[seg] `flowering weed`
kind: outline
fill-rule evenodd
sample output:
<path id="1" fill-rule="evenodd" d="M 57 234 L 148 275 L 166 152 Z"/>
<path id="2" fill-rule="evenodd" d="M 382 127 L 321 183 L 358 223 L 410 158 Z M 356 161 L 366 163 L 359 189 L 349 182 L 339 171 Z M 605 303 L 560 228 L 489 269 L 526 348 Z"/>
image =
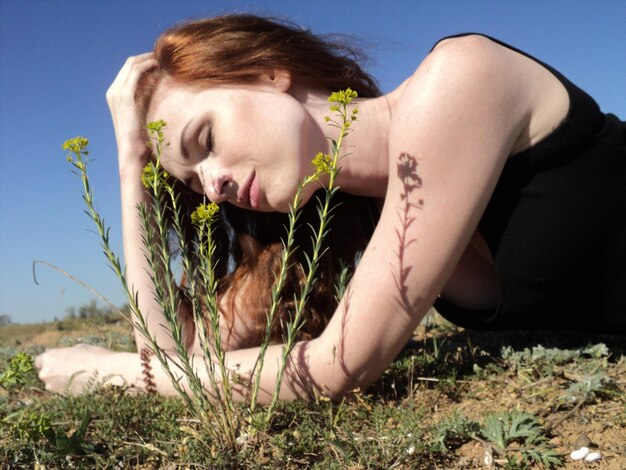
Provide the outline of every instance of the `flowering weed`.
<path id="1" fill-rule="evenodd" d="M 201 204 L 190 214 L 196 241 L 189 245 L 185 236 L 181 203 L 167 173 L 161 165 L 162 149 L 169 144 L 165 140 L 166 123 L 162 121 L 151 122 L 147 126 L 153 157 L 141 173 L 141 182 L 151 195 L 150 204 L 140 204 L 137 210 L 142 221 L 145 254 L 151 273 L 154 296 L 161 307 L 177 351 L 175 357 L 163 351 L 150 331 L 137 302 L 137 294 L 128 284 L 119 259 L 110 248 L 109 230 L 95 208 L 87 171 L 89 151 L 87 139 L 80 137 L 66 141 L 63 148 L 70 153 L 67 158 L 83 182 L 83 198 L 87 206 L 87 213 L 96 225 L 107 260 L 124 287 L 132 313 L 132 322 L 142 333 L 186 406 L 199 423 L 206 436 L 226 449 L 236 449 L 242 444 L 241 436 L 268 428 L 276 406 L 287 363 L 303 325 L 304 311 L 316 278 L 319 261 L 324 254 L 323 246 L 332 212 L 331 199 L 338 189 L 334 183 L 338 174 L 342 143 L 357 115 L 356 108 L 348 113 L 348 107 L 358 95 L 350 89 L 331 94 L 329 99 L 334 117 L 325 120 L 340 130 L 338 139 L 332 141 L 332 154 L 317 154 L 313 160 L 314 174 L 308 177 L 299 185 L 291 205 L 279 272 L 272 290 L 270 307 L 267 313 L 266 329 L 255 369 L 255 376 L 250 378 L 247 414 L 235 407 L 232 386 L 242 379 L 226 367 L 226 356 L 221 344 L 220 317 L 217 301 L 217 280 L 214 269 L 215 242 L 213 238 L 213 226 L 220 210 L 215 203 Z M 287 334 L 271 403 L 260 415 L 256 408 L 264 360 L 270 341 L 270 331 L 277 311 L 292 255 L 299 247 L 295 246 L 294 239 L 304 189 L 307 185 L 319 183 L 321 178 L 327 178 L 325 196 L 318 201 L 319 225 L 312 228 L 312 246 L 304 271 L 306 275 L 296 302 L 294 316 L 285 328 Z M 182 256 L 181 265 L 186 280 L 185 293 L 190 301 L 204 360 L 194 359 L 186 348 L 184 334 L 178 315 L 180 287 L 175 278 L 169 246 L 171 232 L 175 235 Z M 197 367 L 204 367 L 210 383 L 204 383 L 198 374 Z M 184 373 L 186 388 L 181 383 L 178 372 Z M 196 256 L 196 262 L 190 257 L 193 251 Z"/>

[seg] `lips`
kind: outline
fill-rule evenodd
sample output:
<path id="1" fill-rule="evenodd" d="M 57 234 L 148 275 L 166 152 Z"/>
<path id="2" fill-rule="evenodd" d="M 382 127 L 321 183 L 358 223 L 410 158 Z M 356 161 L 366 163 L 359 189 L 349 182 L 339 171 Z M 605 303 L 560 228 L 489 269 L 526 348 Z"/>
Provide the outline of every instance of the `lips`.
<path id="1" fill-rule="evenodd" d="M 259 181 L 256 177 L 256 173 L 254 171 L 249 191 L 249 196 L 250 206 L 254 209 L 258 209 L 259 201 Z"/>
<path id="2" fill-rule="evenodd" d="M 246 205 L 253 208 L 256 208 L 258 204 L 258 183 L 255 177 L 257 173 L 253 170 L 240 187 L 237 193 L 237 201 L 239 204 Z"/>

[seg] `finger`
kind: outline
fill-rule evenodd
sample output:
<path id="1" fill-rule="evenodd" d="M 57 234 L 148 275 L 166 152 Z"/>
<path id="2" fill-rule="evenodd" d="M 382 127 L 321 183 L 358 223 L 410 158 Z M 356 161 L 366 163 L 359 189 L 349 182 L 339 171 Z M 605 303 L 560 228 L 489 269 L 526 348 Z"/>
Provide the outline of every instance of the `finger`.
<path id="1" fill-rule="evenodd" d="M 37 356 L 35 360 L 35 366 L 37 369 L 41 369 L 43 365 L 43 354 L 41 354 Z"/>
<path id="2" fill-rule="evenodd" d="M 139 59 L 152 58 L 154 57 L 154 53 L 153 51 L 150 51 L 143 53 L 135 55 L 136 56 L 130 56 L 130 58 L 135 58 Z"/>
<path id="3" fill-rule="evenodd" d="M 133 56 L 128 57 L 124 65 L 131 68 L 144 63 L 156 61 L 155 56 L 153 52 L 149 52 Z"/>
<path id="4" fill-rule="evenodd" d="M 122 67 L 122 71 L 124 68 L 130 68 L 136 65 L 146 61 L 155 60 L 154 53 L 152 52 L 147 52 L 138 55 L 130 56 L 126 60 Z"/>
<path id="5" fill-rule="evenodd" d="M 157 60 L 153 58 L 148 58 L 138 61 L 134 61 L 129 65 L 129 69 L 125 72 L 125 76 L 123 81 L 124 85 L 122 86 L 135 85 L 139 79 L 140 76 L 146 72 L 155 68 L 159 65 Z"/>
<path id="6" fill-rule="evenodd" d="M 147 72 L 158 67 L 158 62 L 154 59 L 147 59 L 140 62 L 136 62 L 130 65 L 128 69 L 122 70 L 109 89 L 107 93 L 115 95 L 125 91 L 134 95 L 134 91 L 141 76 Z"/>
<path id="7" fill-rule="evenodd" d="M 158 61 L 154 58 L 154 54 L 151 52 L 140 54 L 140 55 L 128 57 L 119 71 L 110 88 L 110 90 L 114 90 L 117 88 L 124 88 L 129 81 L 132 81 L 132 76 L 136 76 L 158 65 Z"/>

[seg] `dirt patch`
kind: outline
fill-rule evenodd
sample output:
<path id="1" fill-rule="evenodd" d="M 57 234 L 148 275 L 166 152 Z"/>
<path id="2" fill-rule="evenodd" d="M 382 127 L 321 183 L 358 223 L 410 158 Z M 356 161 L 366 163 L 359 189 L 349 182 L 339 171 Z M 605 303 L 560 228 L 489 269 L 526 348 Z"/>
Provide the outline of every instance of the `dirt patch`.
<path id="1" fill-rule="evenodd" d="M 626 469 L 626 363 L 623 338 L 582 336 L 577 334 L 559 336 L 548 332 L 526 335 L 518 333 L 504 334 L 475 333 L 451 330 L 447 332 L 432 332 L 428 328 L 419 330 L 415 338 L 418 356 L 425 350 L 436 350 L 439 360 L 458 371 L 452 379 L 441 379 L 446 370 L 439 365 L 425 377 L 419 377 L 415 399 L 429 410 L 424 417 L 435 424 L 456 413 L 478 422 L 484 422 L 485 415 L 516 410 L 530 414 L 537 418 L 551 447 L 561 456 L 564 469 Z M 532 468 L 536 467 L 507 467 L 504 456 L 497 453 L 491 444 L 477 436 L 450 450 L 444 464 L 436 464 L 431 468 Z M 591 450 L 602 453 L 602 459 L 596 462 L 574 461 L 570 456 L 582 434 L 589 437 Z M 513 345 L 515 351 L 545 352 L 535 361 L 513 363 L 522 353 L 513 353 L 507 362 L 503 361 L 499 351 L 506 345 Z M 589 344 L 607 344 L 607 351 L 599 347 L 577 357 L 570 351 L 582 351 Z M 572 357 L 560 362 L 553 347 L 568 351 Z M 554 363 L 541 364 L 551 354 L 555 356 Z M 486 455 L 494 457 L 490 465 L 484 464 Z M 601 351 L 597 357 L 592 357 L 594 351 Z M 437 342 L 436 349 L 429 344 Z"/>
<path id="2" fill-rule="evenodd" d="M 324 430 L 320 420 L 308 433 L 320 440 L 331 443 L 336 452 L 343 450 L 333 462 L 354 466 L 360 457 L 349 457 L 351 447 L 366 449 L 364 442 L 382 443 L 352 468 L 389 468 L 388 464 L 377 467 L 369 462 L 395 447 L 393 439 L 398 440 L 397 459 L 392 468 L 421 469 L 508 469 L 541 468 L 535 463 L 513 465 L 509 459 L 521 457 L 524 450 L 518 440 L 512 439 L 503 452 L 483 432 L 487 417 L 497 414 L 520 412 L 532 417 L 540 428 L 538 434 L 545 448 L 561 457 L 564 469 L 626 469 L 626 345 L 623 338 L 544 332 L 530 334 L 514 333 L 472 333 L 440 324 L 422 326 L 404 351 L 367 394 L 366 400 L 336 406 L 331 404 L 321 413 L 319 404 L 301 404 L 278 430 L 282 437 L 270 436 L 271 448 L 286 455 L 293 451 L 286 442 L 292 440 L 295 431 L 286 430 L 310 411 L 312 416 L 330 414 L 363 416 L 364 424 L 355 431 L 348 420 L 343 428 L 335 424 Z M 10 349 L 25 349 L 68 346 L 80 341 L 118 349 L 132 349 L 131 331 L 127 324 L 98 324 L 61 322 L 42 325 L 14 325 L 0 329 L 1 345 Z M 573 461 L 570 456 L 582 434 L 589 438 L 591 448 L 600 452 L 604 458 L 596 462 Z M 314 446 L 300 455 L 297 468 L 309 468 L 308 464 L 322 458 L 320 448 Z M 27 387 L 27 393 L 44 394 L 35 387 Z M 442 431 L 442 424 L 452 429 L 448 437 Z M 294 427 L 305 436 L 307 428 Z M 485 456 L 491 458 L 490 465 L 485 464 Z M 258 464 L 259 456 L 255 454 L 253 461 Z M 285 447 L 276 447 L 284 441 Z"/>

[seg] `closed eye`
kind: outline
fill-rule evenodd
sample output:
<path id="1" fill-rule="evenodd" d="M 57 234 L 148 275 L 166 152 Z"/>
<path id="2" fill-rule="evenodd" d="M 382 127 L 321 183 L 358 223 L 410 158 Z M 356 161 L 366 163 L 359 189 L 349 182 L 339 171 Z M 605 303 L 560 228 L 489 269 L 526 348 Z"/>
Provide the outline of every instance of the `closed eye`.
<path id="1" fill-rule="evenodd" d="M 213 140 L 213 131 L 212 127 L 211 127 L 207 129 L 206 137 L 205 146 L 207 153 L 207 154 L 211 152 L 213 148 L 214 143 Z"/>

